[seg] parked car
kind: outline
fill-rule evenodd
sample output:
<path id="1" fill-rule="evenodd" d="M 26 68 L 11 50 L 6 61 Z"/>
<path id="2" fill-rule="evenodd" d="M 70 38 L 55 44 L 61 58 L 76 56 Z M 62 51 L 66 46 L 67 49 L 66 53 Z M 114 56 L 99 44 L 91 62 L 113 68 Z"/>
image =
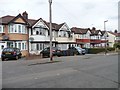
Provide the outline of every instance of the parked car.
<path id="1" fill-rule="evenodd" d="M 70 47 L 68 50 L 71 56 L 72 55 L 85 55 L 86 54 L 86 50 L 81 48 L 82 47 Z"/>
<path id="2" fill-rule="evenodd" d="M 4 48 L 2 52 L 1 57 L 2 61 L 6 60 L 7 59 L 16 59 L 16 60 L 20 58 L 21 58 L 22 54 L 20 50 L 21 49 L 15 48 Z"/>
<path id="3" fill-rule="evenodd" d="M 58 47 L 52 47 L 52 55 L 54 56 L 58 56 L 59 58 L 62 54 L 61 49 Z M 44 57 L 50 57 L 50 47 L 46 47 L 48 48 L 43 49 L 40 53 L 41 56 Z"/>

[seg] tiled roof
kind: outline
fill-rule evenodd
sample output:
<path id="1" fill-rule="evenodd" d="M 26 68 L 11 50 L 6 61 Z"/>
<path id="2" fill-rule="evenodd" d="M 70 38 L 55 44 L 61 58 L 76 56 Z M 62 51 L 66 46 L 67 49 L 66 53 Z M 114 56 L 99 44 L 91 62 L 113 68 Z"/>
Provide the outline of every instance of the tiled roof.
<path id="1" fill-rule="evenodd" d="M 1 23 L 0 21 L 0 23 L 4 24 L 8 24 L 9 22 L 15 18 L 15 16 L 12 16 L 8 15 L 0 18 L 2 21 Z"/>
<path id="2" fill-rule="evenodd" d="M 89 29 L 90 28 L 80 28 L 74 27 L 70 29 L 73 31 L 71 32 L 74 32 L 76 34 L 86 34 Z"/>
<path id="3" fill-rule="evenodd" d="M 101 34 L 104 35 L 106 31 L 101 31 Z"/>
<path id="4" fill-rule="evenodd" d="M 120 37 L 120 33 L 119 34 L 118 32 L 117 37 Z"/>
<path id="5" fill-rule="evenodd" d="M 30 25 L 31 26 L 35 24 L 37 20 L 32 19 L 28 19 L 28 22 Z"/>
<path id="6" fill-rule="evenodd" d="M 98 35 L 101 30 L 90 30 L 91 34 L 91 36 Z"/>
<path id="7" fill-rule="evenodd" d="M 15 19 L 17 16 L 12 16 L 8 15 L 0 18 L 1 20 L 0 19 L 0 24 L 7 24 L 11 21 Z M 50 24 L 51 23 L 47 22 L 41 18 L 37 20 L 33 19 L 28 19 L 24 18 L 21 14 L 18 15 L 22 16 L 23 19 L 28 22 L 30 26 L 32 26 L 36 23 L 41 19 L 43 20 L 43 21 L 48 27 L 49 29 Z M 55 30 L 59 30 L 64 24 L 65 23 L 60 24 L 52 23 L 52 29 Z"/>
<path id="8" fill-rule="evenodd" d="M 58 31 L 64 24 L 65 23 L 60 24 L 54 23 L 52 23 L 52 29 Z M 46 22 L 47 25 L 50 29 L 50 23 L 48 22 Z"/>
<path id="9" fill-rule="evenodd" d="M 117 36 L 118 34 L 119 33 L 115 33 L 111 31 L 107 31 L 111 34 Z"/>
<path id="10" fill-rule="evenodd" d="M 9 23 L 14 21 L 16 18 L 20 17 L 27 23 L 28 23 L 26 19 L 20 14 L 16 15 L 18 16 L 9 16 L 11 15 L 4 16 L 0 18 L 1 20 L 0 24 L 1 23 L 2 24 L 9 24 Z"/>

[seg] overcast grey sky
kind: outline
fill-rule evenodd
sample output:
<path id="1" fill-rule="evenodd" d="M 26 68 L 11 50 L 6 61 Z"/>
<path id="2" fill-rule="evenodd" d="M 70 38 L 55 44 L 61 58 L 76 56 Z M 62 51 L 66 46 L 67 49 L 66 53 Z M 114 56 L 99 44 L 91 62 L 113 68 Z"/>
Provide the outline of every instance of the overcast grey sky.
<path id="1" fill-rule="evenodd" d="M 113 31 L 116 29 L 118 29 L 118 1 L 120 0 L 53 0 L 52 7 L 52 21 L 56 23 L 61 23 L 66 22 L 70 28 L 73 27 L 88 28 L 95 27 L 98 29 L 104 30 L 103 29 L 104 25 L 104 21 L 107 20 L 109 21 L 106 24 L 106 29 L 109 30 Z M 0 17 L 6 15 L 13 15 L 15 16 L 22 12 L 27 11 L 29 16 L 29 18 L 35 19 L 42 18 L 47 21 L 49 21 L 49 5 L 48 0 L 0 0 Z"/>

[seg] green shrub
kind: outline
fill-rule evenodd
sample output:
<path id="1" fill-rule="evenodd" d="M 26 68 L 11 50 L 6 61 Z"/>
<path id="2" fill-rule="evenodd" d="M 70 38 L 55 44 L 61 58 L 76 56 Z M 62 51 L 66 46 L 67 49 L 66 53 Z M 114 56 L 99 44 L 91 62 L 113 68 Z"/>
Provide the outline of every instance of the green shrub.
<path id="1" fill-rule="evenodd" d="M 104 48 L 89 48 L 88 51 L 89 54 L 97 54 L 98 53 L 105 52 L 106 49 Z M 111 47 L 107 48 L 108 53 L 110 51 L 114 51 L 116 49 L 114 48 L 109 48 Z"/>
<path id="2" fill-rule="evenodd" d="M 114 46 L 114 48 L 116 48 L 120 49 L 120 43 L 115 43 Z"/>

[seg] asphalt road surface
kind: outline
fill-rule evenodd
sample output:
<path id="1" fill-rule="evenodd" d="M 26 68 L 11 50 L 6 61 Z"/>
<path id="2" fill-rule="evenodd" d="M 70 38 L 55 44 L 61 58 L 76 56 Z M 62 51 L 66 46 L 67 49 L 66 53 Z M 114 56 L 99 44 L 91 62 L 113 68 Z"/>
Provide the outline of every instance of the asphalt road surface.
<path id="1" fill-rule="evenodd" d="M 84 56 L 80 56 L 60 57 L 55 57 L 53 60 L 57 62 L 51 63 L 50 64 L 49 59 L 33 60 L 28 60 L 8 61 L 3 61 L 2 64 L 2 88 L 118 88 L 118 55 L 86 55 Z"/>

